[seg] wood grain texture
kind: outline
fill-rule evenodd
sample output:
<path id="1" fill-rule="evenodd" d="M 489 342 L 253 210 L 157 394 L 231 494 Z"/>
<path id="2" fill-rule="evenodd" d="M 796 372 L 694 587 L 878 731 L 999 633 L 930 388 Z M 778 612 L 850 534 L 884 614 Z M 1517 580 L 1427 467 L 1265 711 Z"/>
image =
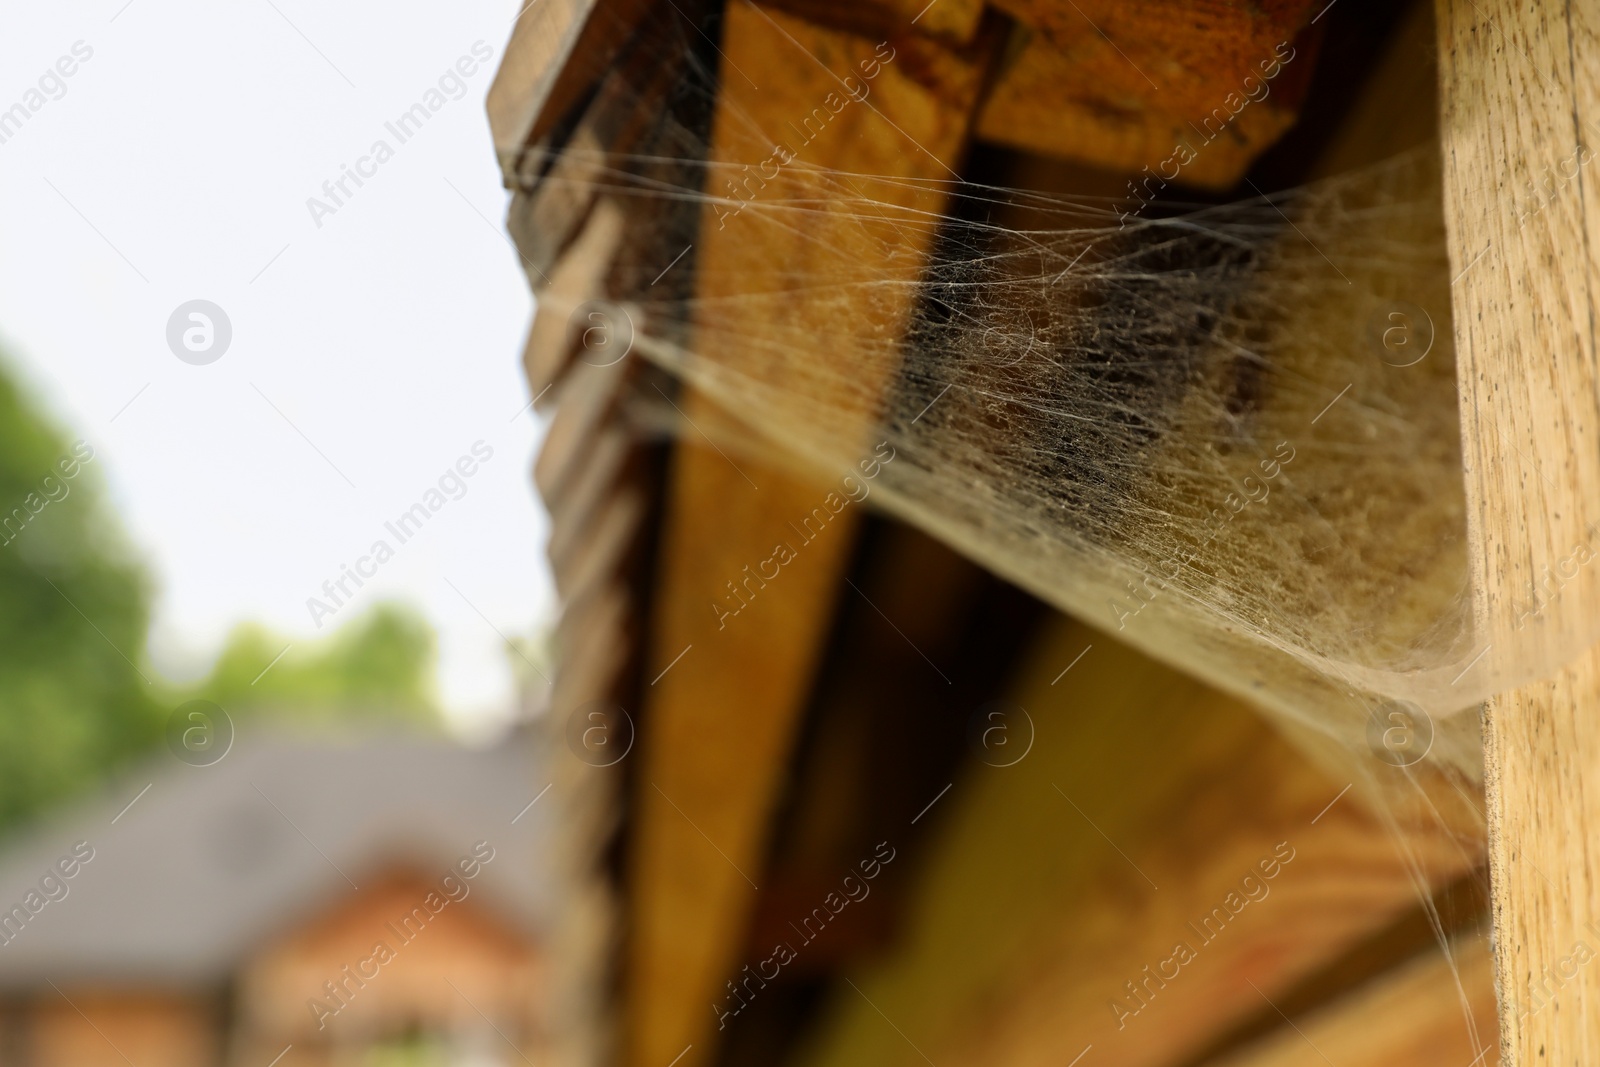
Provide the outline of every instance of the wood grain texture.
<path id="1" fill-rule="evenodd" d="M 981 0 L 833 0 L 777 0 L 769 6 L 792 13 L 813 24 L 879 39 L 892 36 L 901 36 L 914 28 L 916 32 L 936 37 L 950 44 L 963 45 L 971 43 L 978 31 L 985 6 Z"/>
<path id="2" fill-rule="evenodd" d="M 624 239 L 625 216 L 612 202 L 602 199 L 593 212 L 587 215 L 572 244 L 550 269 L 548 283 L 535 289 L 536 307 L 523 354 L 523 368 L 533 397 L 546 401 L 545 392 L 561 380 L 572 363 L 584 322 L 573 323 L 573 313 L 585 302 L 606 297 L 603 283 Z M 539 470 L 549 472 L 536 474 L 536 482 L 549 503 L 561 482 L 571 458 L 561 454 L 546 460 L 545 454 L 556 450 L 548 439 L 541 450 Z"/>
<path id="3" fill-rule="evenodd" d="M 1420 1063 L 1447 1067 L 1495 1067 L 1496 1023 L 1492 960 L 1484 934 L 1453 946 L 1453 959 L 1436 950 L 1372 982 L 1356 992 L 1284 1027 L 1239 1053 L 1214 1062 L 1206 1067 L 1324 1067 L 1328 1063 L 1366 1067 L 1417 1067 Z"/>
<path id="4" fill-rule="evenodd" d="M 635 1067 L 696 1067 L 714 1054 L 717 1003 L 734 976 L 761 875 L 770 818 L 854 543 L 861 506 L 843 507 L 809 538 L 799 525 L 838 493 L 839 477 L 799 474 L 759 462 L 733 443 L 753 432 L 738 416 L 692 388 L 679 398 L 684 433 L 670 472 L 648 681 L 652 677 L 640 738 L 642 766 L 633 839 L 630 938 L 626 965 L 624 1062 Z M 980 63 L 927 40 L 882 42 L 820 27 L 737 0 L 725 12 L 722 69 L 706 190 L 731 199 L 707 205 L 697 243 L 696 350 L 722 366 L 759 373 L 771 387 L 785 388 L 819 361 L 848 367 L 861 337 L 897 336 L 910 304 L 839 302 L 819 281 L 916 277 L 925 261 L 944 193 L 893 179 L 945 179 L 964 147 L 980 80 Z M 867 373 L 851 380 L 849 395 L 818 397 L 818 408 L 873 455 L 864 430 L 886 383 Z M 900 215 L 865 227 L 838 174 L 876 176 L 877 211 Z M 775 176 L 743 187 L 737 212 L 732 185 L 773 153 L 780 140 L 796 154 Z M 797 556 L 771 581 L 750 577 L 781 543 Z M 840 103 L 844 76 L 871 81 L 867 102 Z M 817 206 L 797 216 L 786 206 L 804 199 Z M 751 292 L 770 299 L 719 301 Z M 771 359 L 786 344 L 794 362 Z M 735 618 L 718 617 L 742 601 Z"/>
<path id="5" fill-rule="evenodd" d="M 1316 58 L 1299 33 L 1320 5 L 1301 0 L 1256 5 L 1206 0 L 1173 0 L 1136 4 L 1106 0 L 1068 4 L 1030 0 L 999 0 L 996 6 L 1017 18 L 1025 29 L 1015 37 L 980 114 L 978 136 L 982 139 L 1125 172 L 1147 168 L 1188 185 L 1223 189 L 1236 184 L 1251 162 L 1294 123 Z M 1181 144 L 1194 155 L 1179 167 L 1171 161 Z"/>
<path id="6" fill-rule="evenodd" d="M 1600 654 L 1592 652 L 1548 681 L 1534 684 L 1490 700 L 1484 711 L 1485 760 L 1503 1062 L 1509 1067 L 1549 1064 L 1569 1067 L 1600 1062 L 1600 969 L 1593 962 L 1600 949 L 1600 734 L 1594 716 L 1600 704 Z"/>
<path id="7" fill-rule="evenodd" d="M 1259 68 L 1245 71 L 1232 83 L 1221 77 L 1191 88 L 1188 102 L 1150 87 L 1109 41 L 1092 35 L 1065 49 L 1041 34 L 1026 34 L 1004 65 L 981 111 L 977 133 L 982 140 L 1127 173 L 1165 170 L 1184 185 L 1225 190 L 1236 184 L 1254 160 L 1292 126 L 1298 115 L 1299 93 L 1276 93 Z M 1259 58 L 1270 70 L 1282 67 L 1273 53 L 1273 41 L 1264 47 Z M 1180 168 L 1174 165 L 1180 144 L 1194 153 L 1192 161 Z M 1290 53 L 1293 62 L 1311 62 L 1301 54 Z M 1248 91 L 1261 97 L 1246 104 Z"/>
<path id="8" fill-rule="evenodd" d="M 487 95 L 486 106 L 495 148 L 509 182 L 513 176 L 516 162 L 544 110 L 551 101 L 553 90 L 599 0 L 542 0 L 514 22 L 498 71 Z"/>
<path id="9" fill-rule="evenodd" d="M 1416 903 L 1419 885 L 1447 883 L 1476 861 L 1440 829 L 1413 827 L 1402 838 L 1416 867 L 1401 857 L 1387 825 L 1362 807 L 1344 781 L 1327 778 L 1243 704 L 1065 620 L 1041 642 L 1011 697 L 1030 714 L 1037 735 L 1028 757 L 1010 767 L 975 766 L 942 803 L 945 827 L 908 910 L 904 943 L 877 966 L 851 974 L 805 1067 L 908 1067 L 930 1061 L 942 1067 L 1061 1067 L 1092 1045 L 1092 1062 L 1148 1067 L 1184 1062 L 1312 972 Z M 1092 640 L 1094 646 L 1067 674 L 1060 674 Z M 1174 963 L 1181 943 L 1193 957 Z"/>
<path id="10" fill-rule="evenodd" d="M 508 188 L 524 184 L 529 176 L 519 173 L 524 150 L 542 141 L 598 81 L 625 46 L 651 6 L 650 0 L 534 0 L 520 7 L 499 68 L 487 96 L 486 106 L 495 148 Z"/>
<path id="11" fill-rule="evenodd" d="M 1600 568 L 1586 566 L 1600 497 L 1600 380 L 1595 363 L 1596 282 L 1600 280 L 1600 203 L 1589 163 L 1600 117 L 1600 3 L 1536 5 L 1500 0 L 1440 0 L 1441 129 L 1452 265 L 1457 274 L 1453 301 L 1480 639 L 1499 662 L 1522 665 L 1531 676 L 1547 670 L 1553 650 L 1569 653 L 1593 637 L 1600 600 Z M 1592 964 L 1600 938 L 1600 652 L 1592 648 L 1555 675 L 1489 701 L 1484 726 L 1498 985 L 1505 1064 L 1578 1066 L 1600 1062 L 1600 968 Z"/>

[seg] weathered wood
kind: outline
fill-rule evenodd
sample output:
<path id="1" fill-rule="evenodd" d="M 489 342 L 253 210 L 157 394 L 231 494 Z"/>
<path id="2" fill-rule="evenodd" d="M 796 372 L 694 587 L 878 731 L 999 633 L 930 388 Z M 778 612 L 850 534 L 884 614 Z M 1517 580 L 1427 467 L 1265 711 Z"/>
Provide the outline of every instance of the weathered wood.
<path id="1" fill-rule="evenodd" d="M 544 139 L 606 71 L 648 9 L 651 0 L 531 0 L 520 8 L 486 103 L 493 140 L 508 185 L 515 186 L 521 181 L 520 167 L 524 151 Z"/>
<path id="2" fill-rule="evenodd" d="M 630 41 L 622 28 L 601 54 L 573 56 L 566 77 L 583 70 L 583 78 L 595 82 L 593 93 L 563 138 L 559 129 L 539 143 L 520 149 L 505 182 L 514 191 L 506 224 L 535 287 L 548 283 L 547 275 L 577 233 L 597 197 L 629 185 L 641 166 L 636 156 L 694 152 L 662 128 L 664 103 L 694 61 L 690 53 L 705 42 L 688 20 L 702 10 L 702 0 L 676 0 L 642 14 Z M 668 217 L 672 212 L 657 202 L 653 214 Z M 615 18 L 618 13 L 597 11 L 594 19 Z M 602 58 L 611 62 L 605 70 L 595 69 Z"/>
<path id="3" fill-rule="evenodd" d="M 1497 1061 L 1493 1053 L 1497 1038 L 1492 960 L 1485 937 L 1470 938 L 1453 946 L 1453 960 L 1437 950 L 1370 983 L 1366 987 L 1278 1031 L 1237 1054 L 1212 1063 L 1206 1067 L 1324 1067 L 1328 1063 L 1366 1067 L 1416 1067 L 1420 1064 L 1436 1064 L 1442 1067 L 1492 1067 Z"/>
<path id="4" fill-rule="evenodd" d="M 1010 680 L 1023 643 L 1043 609 L 943 543 L 911 526 L 888 522 L 876 529 L 854 566 L 853 589 L 847 592 L 807 720 L 805 744 L 791 768 L 784 813 L 756 917 L 748 936 L 746 961 L 754 965 L 771 955 L 775 943 L 795 938 L 790 924 L 809 914 L 878 843 L 890 838 L 907 858 L 874 884 L 870 901 L 851 906 L 783 970 L 783 980 L 829 973 L 884 945 L 897 913 L 897 885 L 910 883 L 918 845 L 905 839 L 905 828 L 946 785 L 967 752 L 970 711 Z"/>
<path id="5" fill-rule="evenodd" d="M 630 591 L 617 582 L 592 591 L 585 597 L 565 606 L 555 637 L 555 645 L 563 661 L 553 680 L 550 707 L 564 725 L 583 704 L 612 696 L 630 657 L 633 602 Z"/>
<path id="6" fill-rule="evenodd" d="M 942 1067 L 1060 1067 L 1093 1046 L 1093 1062 L 1148 1067 L 1184 1062 L 1313 972 L 1416 905 L 1418 885 L 1449 883 L 1474 861 L 1445 829 L 1429 824 L 1403 827 L 1411 862 L 1401 856 L 1385 822 L 1367 811 L 1345 781 L 1327 778 L 1247 707 L 1076 624 L 1061 622 L 1041 641 L 1012 695 L 1037 731 L 1030 754 L 1011 767 L 976 766 L 943 802 L 944 840 L 921 872 L 898 950 L 842 985 L 809 1067 L 911 1067 L 928 1059 Z"/>
<path id="7" fill-rule="evenodd" d="M 717 1034 L 713 1006 L 735 974 L 759 878 L 770 816 L 853 544 L 860 505 L 837 509 L 839 477 L 799 476 L 711 446 L 739 418 L 692 389 L 675 402 L 684 414 L 683 434 L 670 475 L 649 677 L 654 678 L 642 723 L 640 785 L 634 826 L 624 1062 L 639 1067 L 707 1063 Z M 914 279 L 926 258 L 943 193 L 894 179 L 946 179 L 965 144 L 982 64 L 926 40 L 877 41 L 819 27 L 737 0 L 726 10 L 720 87 L 706 188 L 727 200 L 708 205 L 695 249 L 702 309 L 695 322 L 697 351 L 716 363 L 772 377 L 771 350 L 751 354 L 749 345 L 794 346 L 797 366 L 823 360 L 848 367 L 861 337 L 895 336 L 910 306 L 832 304 L 815 281 Z M 869 375 L 855 379 L 850 396 L 822 398 L 844 425 L 855 419 L 864 459 L 873 454 L 864 429 L 885 383 Z M 873 187 L 878 205 L 853 207 L 838 174 L 883 176 Z M 734 195 L 726 191 L 773 155 L 780 140 L 794 158 Z M 771 582 L 749 577 L 782 543 L 796 555 Z M 795 526 L 819 507 L 836 512 L 812 538 Z M 846 77 L 871 83 L 866 100 L 844 100 Z M 784 292 L 782 303 L 715 299 Z"/>
<path id="8" fill-rule="evenodd" d="M 623 213 L 613 204 L 603 199 L 585 221 L 570 247 L 551 268 L 548 284 L 536 290 L 536 306 L 523 356 L 524 371 L 536 402 L 546 399 L 546 392 L 564 375 L 580 342 L 572 320 L 573 312 L 585 302 L 605 296 L 602 284 L 622 243 L 625 220 Z"/>
<path id="9" fill-rule="evenodd" d="M 613 423 L 604 427 L 590 439 L 572 483 L 560 507 L 551 513 L 551 525 L 547 551 L 553 565 L 579 552 L 590 531 L 595 530 L 601 510 L 612 500 L 621 475 L 627 464 L 634 445 L 633 434 L 624 426 Z"/>
<path id="10" fill-rule="evenodd" d="M 1502 0 L 1439 0 L 1441 120 L 1464 446 L 1474 566 L 1482 595 L 1477 606 L 1480 644 L 1493 647 L 1492 662 L 1540 666 L 1555 641 L 1593 632 L 1600 588 L 1600 568 L 1586 567 L 1600 493 L 1600 396 L 1594 328 L 1600 265 L 1600 203 L 1588 165 L 1600 101 L 1600 5 L 1588 0 L 1554 9 Z M 1491 699 L 1483 714 L 1498 982 L 1506 1065 L 1600 1063 L 1600 968 L 1590 964 L 1600 944 L 1600 651 L 1593 648 L 1553 677 Z"/>
<path id="11" fill-rule="evenodd" d="M 590 127 L 584 126 L 576 130 L 561 153 L 531 191 L 514 190 L 505 223 L 534 288 L 547 283 L 553 266 L 575 237 L 595 198 L 605 162 L 604 149 Z"/>
<path id="12" fill-rule="evenodd" d="M 911 31 L 936 37 L 950 44 L 963 45 L 971 43 L 978 31 L 984 8 L 983 0 L 778 0 L 769 6 L 792 13 L 813 24 L 879 39 L 902 36 Z"/>
<path id="13" fill-rule="evenodd" d="M 1548 1063 L 1570 1067 L 1600 1060 L 1600 975 L 1591 964 L 1600 948 L 1600 905 L 1597 875 L 1600 863 L 1600 732 L 1593 716 L 1600 705 L 1600 654 L 1592 652 L 1550 680 L 1491 699 L 1484 712 L 1485 756 L 1503 1050 L 1506 1067 Z"/>
<path id="14" fill-rule="evenodd" d="M 1228 188 L 1238 181 L 1253 160 L 1294 123 L 1315 59 L 1306 40 L 1296 39 L 1317 5 L 1301 0 L 1257 6 L 1205 0 L 1173 0 L 1136 4 L 1108 0 L 1067 4 L 1033 0 L 1001 0 L 995 5 L 1019 19 L 1026 28 L 1015 37 L 980 115 L 977 133 L 983 139 L 1133 174 L 1145 167 L 1169 180 L 1202 187 Z"/>

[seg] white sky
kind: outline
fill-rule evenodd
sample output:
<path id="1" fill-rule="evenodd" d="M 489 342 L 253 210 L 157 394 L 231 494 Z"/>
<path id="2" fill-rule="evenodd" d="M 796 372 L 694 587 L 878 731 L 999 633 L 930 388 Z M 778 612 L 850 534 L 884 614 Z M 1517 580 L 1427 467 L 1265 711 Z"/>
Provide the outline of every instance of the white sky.
<path id="1" fill-rule="evenodd" d="M 160 588 L 151 652 L 171 675 L 202 670 L 234 622 L 254 618 L 291 635 L 315 635 L 305 599 L 383 536 L 383 523 L 411 506 L 478 439 L 495 450 L 460 500 L 448 503 L 329 624 L 330 629 L 385 596 L 411 600 L 440 630 L 442 699 L 462 726 L 482 726 L 509 710 L 512 680 L 498 634 L 530 635 L 554 610 L 542 553 L 547 526 L 527 474 L 539 433 L 517 362 L 532 301 L 503 231 L 504 204 L 482 105 L 518 5 L 510 0 L 322 4 L 301 0 L 80 0 L 67 4 L 2 1 L 0 111 L 16 103 L 81 39 L 94 53 L 0 150 L 0 342 L 66 429 L 96 447 L 95 465 Z M 231 348 L 212 365 L 186 365 L 166 347 L 166 322 L 177 305 L 199 297 L 221 305 L 233 324 Z M 481 39 L 494 53 L 415 137 L 401 145 L 385 129 Z M 319 230 L 305 202 L 383 137 L 396 152 Z"/>

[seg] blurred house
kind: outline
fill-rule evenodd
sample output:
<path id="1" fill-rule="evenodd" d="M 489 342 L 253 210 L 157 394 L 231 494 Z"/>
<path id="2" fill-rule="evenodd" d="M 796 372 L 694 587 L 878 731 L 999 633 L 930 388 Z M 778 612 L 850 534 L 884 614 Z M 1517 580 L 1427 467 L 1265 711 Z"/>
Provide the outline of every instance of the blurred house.
<path id="1" fill-rule="evenodd" d="M 316 1065 L 389 1063 L 490 1065 L 531 1062 L 541 1044 L 539 931 L 544 915 L 537 849 L 543 823 L 528 746 L 523 738 L 487 751 L 385 736 L 320 741 L 243 736 L 212 766 L 192 766 L 164 754 L 102 795 L 8 843 L 0 858 L 0 1062 L 9 1067 Z"/>

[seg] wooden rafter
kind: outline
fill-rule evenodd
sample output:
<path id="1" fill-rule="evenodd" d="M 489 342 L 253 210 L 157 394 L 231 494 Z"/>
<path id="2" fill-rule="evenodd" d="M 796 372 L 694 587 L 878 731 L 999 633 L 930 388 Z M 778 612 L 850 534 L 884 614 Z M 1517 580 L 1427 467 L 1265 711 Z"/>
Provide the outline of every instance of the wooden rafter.
<path id="1" fill-rule="evenodd" d="M 714 444 L 738 417 L 691 390 L 680 400 L 685 434 L 670 475 L 653 646 L 632 862 L 632 911 L 627 969 L 625 1061 L 638 1067 L 658 1067 L 684 1052 L 682 1067 L 706 1062 L 717 1026 L 712 1009 L 736 971 L 756 893 L 772 810 L 854 543 L 860 507 L 842 512 L 812 540 L 801 541 L 792 525 L 818 508 L 838 484 L 781 470 Z M 852 367 L 852 344 L 876 331 L 899 329 L 895 321 L 866 321 L 867 308 L 830 314 L 807 294 L 807 270 L 829 277 L 843 256 L 865 273 L 914 277 L 934 238 L 931 225 L 901 227 L 898 248 L 862 243 L 857 219 L 821 210 L 802 225 L 765 207 L 816 194 L 815 175 L 838 172 L 922 180 L 948 177 L 963 150 L 980 83 L 981 62 L 914 34 L 889 43 L 821 27 L 737 0 L 726 8 L 721 49 L 724 56 L 707 180 L 713 194 L 772 156 L 777 139 L 796 145 L 797 163 L 761 188 L 758 201 L 724 220 L 729 205 L 707 207 L 695 251 L 701 299 L 794 287 L 782 325 L 765 319 L 771 308 L 727 313 L 695 343 L 713 361 L 738 368 L 745 337 L 804 323 L 815 346 L 809 357 Z M 937 214 L 943 198 L 916 185 L 876 189 L 886 202 Z M 858 379 L 852 383 L 864 457 L 873 453 L 864 428 L 885 382 Z M 801 546 L 770 589 L 746 576 L 781 543 Z M 872 70 L 870 101 L 837 109 L 844 76 L 860 78 Z M 825 130 L 802 145 L 789 128 L 803 129 L 820 107 L 833 111 Z M 752 602 L 732 620 L 712 606 L 737 607 L 735 583 Z"/>

